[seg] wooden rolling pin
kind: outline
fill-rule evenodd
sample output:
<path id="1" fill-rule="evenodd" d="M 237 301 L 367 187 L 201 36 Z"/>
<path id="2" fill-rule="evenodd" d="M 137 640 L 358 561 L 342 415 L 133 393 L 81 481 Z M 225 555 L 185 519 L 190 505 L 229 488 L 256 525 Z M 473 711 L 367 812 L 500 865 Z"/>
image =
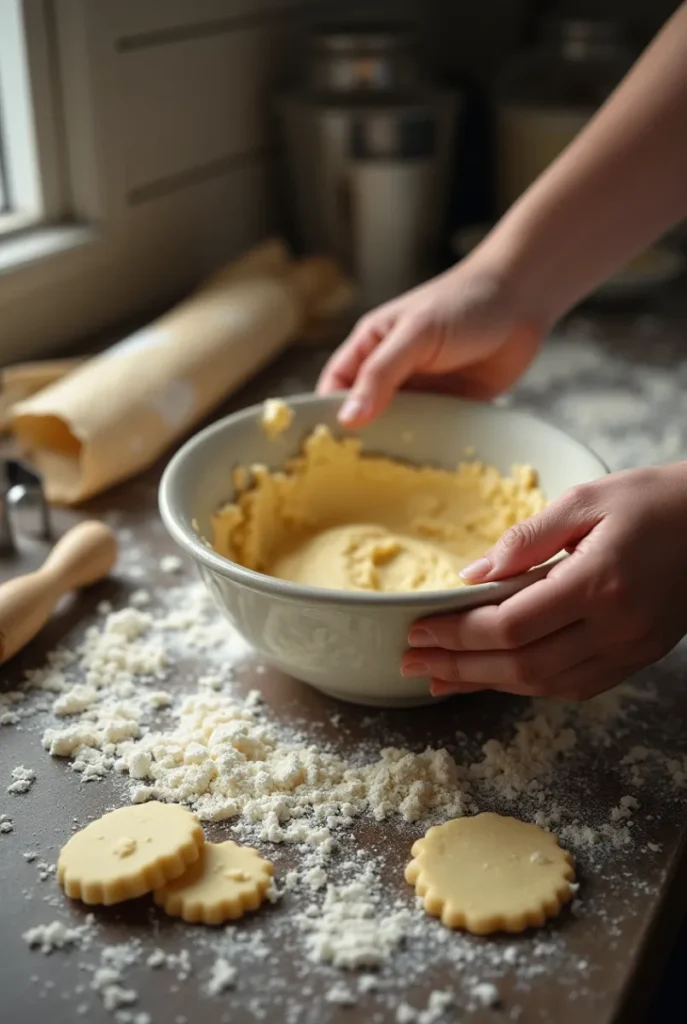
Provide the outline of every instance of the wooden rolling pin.
<path id="1" fill-rule="evenodd" d="M 71 529 L 59 540 L 41 567 L 32 573 L 17 577 L 0 586 L 0 663 L 7 661 L 30 641 L 46 623 L 60 598 L 69 591 L 90 585 L 106 577 L 114 566 L 117 555 L 117 544 L 114 534 L 105 524 L 97 521 L 84 521 Z"/>

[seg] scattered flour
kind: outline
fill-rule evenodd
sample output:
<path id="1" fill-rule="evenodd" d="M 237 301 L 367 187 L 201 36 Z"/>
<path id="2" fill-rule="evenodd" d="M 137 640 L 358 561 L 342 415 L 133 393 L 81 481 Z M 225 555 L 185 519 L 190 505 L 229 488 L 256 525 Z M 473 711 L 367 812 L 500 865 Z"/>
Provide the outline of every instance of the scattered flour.
<path id="1" fill-rule="evenodd" d="M 509 745 L 495 739 L 488 740 L 483 747 L 484 760 L 471 766 L 471 772 L 474 777 L 487 780 L 503 796 L 512 801 L 523 794 L 533 794 L 541 790 L 558 755 L 572 750 L 576 743 L 576 733 L 572 728 L 562 727 L 556 716 L 539 713 L 535 717 L 516 723 L 516 735 Z"/>
<path id="2" fill-rule="evenodd" d="M 227 686 L 226 667 L 200 676 L 197 691 L 177 700 L 157 683 L 172 670 L 176 636 L 190 650 L 210 652 L 220 644 L 224 655 L 229 627 L 216 613 L 202 585 L 190 585 L 170 592 L 172 610 L 130 606 L 117 611 L 105 611 L 104 621 L 88 629 L 78 651 L 54 651 L 45 667 L 27 674 L 32 689 L 54 694 L 53 714 L 70 720 L 45 729 L 42 742 L 52 756 L 67 758 L 84 781 L 96 780 L 114 771 L 129 777 L 132 802 L 154 799 L 187 804 L 205 821 L 233 820 L 237 833 L 258 841 L 320 848 L 321 857 L 301 877 L 311 890 L 323 889 L 329 880 L 322 860 L 330 855 L 336 830 L 348 827 L 365 812 L 380 822 L 395 816 L 410 824 L 435 816 L 442 820 L 478 810 L 476 791 L 485 787 L 508 802 L 527 797 L 541 802 L 534 819 L 548 827 L 563 827 L 563 835 L 585 847 L 605 837 L 615 849 L 629 842 L 634 797 L 628 794 L 611 814 L 609 826 L 591 830 L 585 823 L 565 822 L 547 800 L 546 785 L 556 762 L 575 752 L 581 727 L 601 745 L 609 741 L 609 726 L 622 712 L 623 693 L 616 691 L 576 710 L 577 727 L 570 725 L 571 707 L 559 702 L 533 701 L 533 713 L 516 722 L 511 740 L 489 739 L 483 744 L 481 759 L 463 766 L 445 749 L 408 750 L 390 745 L 371 760 L 354 762 L 271 719 L 257 691 L 239 700 Z M 170 715 L 164 729 L 155 728 L 155 712 L 167 707 Z M 674 779 L 681 781 L 682 762 L 667 763 Z M 233 664 L 245 649 L 240 641 L 231 652 Z M 640 763 L 641 756 L 635 749 L 632 764 Z M 292 875 L 285 885 L 293 887 L 298 876 Z M 32 784 L 25 776 L 15 782 Z"/>
<path id="3" fill-rule="evenodd" d="M 209 996 L 216 996 L 235 986 L 237 975 L 237 969 L 224 958 L 218 958 L 212 966 L 210 978 L 207 984 L 206 991 Z"/>
<path id="4" fill-rule="evenodd" d="M 410 934 L 413 916 L 405 906 L 391 909 L 383 905 L 380 883 L 371 864 L 367 864 L 356 880 L 344 885 L 328 885 L 322 905 L 312 904 L 297 918 L 305 934 L 306 946 L 310 959 L 316 962 L 328 962 L 337 967 L 352 969 L 378 967 L 385 963 Z"/>
<path id="5" fill-rule="evenodd" d="M 621 798 L 618 806 L 612 808 L 610 816 L 612 822 L 617 822 L 626 819 L 631 819 L 633 811 L 637 810 L 640 806 L 638 801 L 633 795 L 626 795 Z"/>
<path id="6" fill-rule="evenodd" d="M 357 994 L 353 991 L 343 982 L 339 981 L 334 984 L 325 994 L 325 999 L 327 1002 L 343 1006 L 353 1006 L 357 1001 Z"/>
<path id="7" fill-rule="evenodd" d="M 98 690 L 93 686 L 77 684 L 54 701 L 52 708 L 54 714 L 59 717 L 64 717 L 79 714 L 94 704 L 98 698 Z"/>
<path id="8" fill-rule="evenodd" d="M 351 847 L 352 826 L 360 820 L 388 822 L 416 837 L 431 823 L 478 810 L 482 801 L 519 805 L 515 813 L 532 817 L 580 850 L 616 851 L 632 843 L 633 816 L 640 803 L 629 791 L 592 824 L 578 820 L 552 800 L 548 782 L 558 763 L 575 755 L 584 734 L 601 747 L 610 744 L 628 692 L 623 690 L 577 709 L 555 702 L 533 702 L 507 738 L 484 739 L 481 756 L 460 760 L 447 749 L 408 750 L 397 743 L 381 749 L 366 745 L 347 757 L 308 732 L 276 722 L 257 691 L 239 699 L 232 686 L 232 669 L 248 651 L 231 633 L 200 584 L 170 590 L 169 605 L 134 595 L 131 606 L 115 612 L 106 606 L 77 649 L 53 651 L 44 667 L 26 674 L 33 700 L 44 701 L 55 717 L 43 734 L 43 744 L 52 756 L 65 758 L 85 782 L 111 775 L 122 780 L 133 802 L 157 799 L 189 805 L 207 822 L 229 821 L 237 838 L 294 848 L 295 863 L 277 879 L 292 902 L 290 921 L 311 963 L 348 971 L 377 970 L 421 944 L 460 969 L 462 988 L 470 1006 L 497 1006 L 499 991 L 476 967 L 525 972 L 516 945 L 479 952 L 472 939 L 455 936 L 428 919 L 411 898 L 396 898 L 384 886 L 377 856 Z M 139 995 L 124 975 L 134 965 L 173 971 L 180 981 L 191 973 L 190 958 L 156 949 L 144 956 L 139 942 L 104 948 L 90 986 L 119 1024 L 146 1024 L 147 1014 L 135 1008 Z M 234 986 L 242 970 L 241 950 L 256 964 L 272 952 L 259 929 L 215 950 L 205 993 L 216 996 Z M 395 997 L 398 1024 L 440 1024 L 460 995 L 438 991 L 419 1009 Z M 678 787 L 687 781 L 687 763 L 636 746 L 625 756 L 619 773 L 640 772 L 649 762 L 668 772 Z M 356 983 L 332 982 L 325 998 L 334 1005 L 346 1006 L 385 983 L 385 972 L 361 975 Z M 200 678 L 179 697 L 161 686 L 176 672 L 178 652 L 203 663 Z M 28 705 L 25 693 L 0 707 L 21 722 Z M 50 877 L 51 865 L 39 863 L 39 877 Z M 33 941 L 42 948 L 43 935 Z"/>
<path id="9" fill-rule="evenodd" d="M 129 1019 L 133 1024 L 137 1018 L 120 1015 L 123 1008 L 130 1007 L 138 1001 L 138 991 L 124 986 L 124 976 L 126 969 L 137 963 L 141 956 L 140 942 L 134 941 L 105 947 L 101 950 L 99 966 L 94 970 L 90 987 L 100 995 L 104 1009 L 108 1012 L 115 1014 L 115 1019 L 121 1024 L 128 1024 Z"/>
<path id="10" fill-rule="evenodd" d="M 443 1019 L 448 1020 L 447 1012 L 455 1001 L 454 995 L 451 991 L 436 990 L 431 993 L 426 1008 L 418 1010 L 406 1002 L 401 1002 L 396 1009 L 396 1024 L 436 1024 Z"/>
<path id="11" fill-rule="evenodd" d="M 38 949 L 44 954 L 48 955 L 55 950 L 60 950 L 73 945 L 86 946 L 93 927 L 94 919 L 90 914 L 83 926 L 69 927 L 57 919 L 47 924 L 38 925 L 23 932 L 23 937 L 28 946 L 33 949 Z"/>
<path id="12" fill-rule="evenodd" d="M 36 777 L 35 771 L 31 768 L 21 765 L 14 768 L 11 773 L 13 781 L 6 789 L 9 794 L 17 795 L 27 793 L 35 781 Z"/>
<path id="13" fill-rule="evenodd" d="M 176 555 L 167 555 L 162 558 L 160 562 L 160 569 L 167 574 L 176 574 L 182 569 L 183 565 L 182 559 Z"/>
<path id="14" fill-rule="evenodd" d="M 498 988 L 492 983 L 482 982 L 473 986 L 471 993 L 477 1004 L 483 1007 L 497 1007 L 500 1003 L 500 997 Z"/>

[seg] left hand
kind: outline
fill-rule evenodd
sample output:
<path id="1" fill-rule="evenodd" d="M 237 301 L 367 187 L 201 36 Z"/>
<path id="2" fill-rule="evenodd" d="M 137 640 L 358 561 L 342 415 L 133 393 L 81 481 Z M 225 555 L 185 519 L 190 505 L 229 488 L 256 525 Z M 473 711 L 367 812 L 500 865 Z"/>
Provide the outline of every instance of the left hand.
<path id="1" fill-rule="evenodd" d="M 470 583 L 494 581 L 521 573 L 566 549 L 570 555 L 554 566 L 547 576 L 499 605 L 419 620 L 409 633 L 410 650 L 403 656 L 402 671 L 405 676 L 431 676 L 431 693 L 436 696 L 491 688 L 521 695 L 548 695 L 583 701 L 618 684 L 630 675 L 665 656 L 687 632 L 687 462 L 661 467 L 623 472 L 574 488 L 534 517 L 511 528 L 484 557 L 462 572 Z"/>

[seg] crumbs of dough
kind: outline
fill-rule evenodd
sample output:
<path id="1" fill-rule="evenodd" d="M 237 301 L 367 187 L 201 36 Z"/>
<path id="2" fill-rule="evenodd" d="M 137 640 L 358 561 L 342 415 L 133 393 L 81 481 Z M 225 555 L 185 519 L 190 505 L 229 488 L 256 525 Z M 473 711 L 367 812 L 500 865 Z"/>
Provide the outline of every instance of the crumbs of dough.
<path id="1" fill-rule="evenodd" d="M 271 438 L 276 438 L 280 436 L 290 427 L 294 417 L 294 410 L 281 398 L 269 398 L 263 404 L 261 419 L 261 426 L 264 432 Z"/>

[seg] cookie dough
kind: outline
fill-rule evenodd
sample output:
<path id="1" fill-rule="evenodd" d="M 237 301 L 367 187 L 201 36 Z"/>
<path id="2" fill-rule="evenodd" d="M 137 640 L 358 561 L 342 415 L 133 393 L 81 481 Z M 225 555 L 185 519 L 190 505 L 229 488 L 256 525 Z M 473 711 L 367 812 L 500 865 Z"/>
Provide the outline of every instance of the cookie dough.
<path id="1" fill-rule="evenodd" d="M 183 807 L 154 802 L 124 807 L 106 814 L 72 836 L 60 851 L 57 866 L 57 879 L 67 895 L 89 904 L 111 905 L 143 895 L 184 873 L 188 867 L 198 860 L 204 843 L 203 831 L 195 815 Z"/>
<path id="2" fill-rule="evenodd" d="M 326 426 L 318 426 L 306 440 L 302 454 L 287 461 L 284 471 L 270 472 L 265 466 L 240 467 L 233 475 L 237 498 L 214 515 L 212 544 L 217 552 L 249 568 L 301 584 L 355 591 L 392 593 L 461 587 L 460 570 L 494 543 L 509 526 L 541 510 L 546 505 L 533 469 L 526 466 L 514 466 L 513 475 L 505 478 L 494 468 L 478 462 L 463 463 L 454 471 L 408 465 L 388 458 L 363 454 L 361 441 L 354 438 L 336 439 Z"/>
<path id="3" fill-rule="evenodd" d="M 542 926 L 547 919 L 556 915 L 573 894 L 574 871 L 572 855 L 560 847 L 556 836 L 533 824 L 492 813 L 483 813 L 472 817 L 455 819 L 430 829 L 424 837 L 416 841 L 411 852 L 413 857 L 405 871 L 406 882 L 414 886 L 428 914 L 440 918 L 446 926 L 484 935 L 497 931 L 520 932 L 531 926 Z"/>
<path id="4" fill-rule="evenodd" d="M 278 437 L 286 431 L 290 426 L 294 418 L 294 414 L 293 410 L 284 400 L 276 398 L 272 398 L 266 400 L 263 404 L 261 419 L 261 426 L 263 430 L 269 437 L 274 438 Z"/>
<path id="5" fill-rule="evenodd" d="M 153 900 L 171 916 L 180 917 L 187 922 L 215 925 L 242 917 L 247 911 L 256 909 L 264 900 L 271 883 L 274 865 L 260 857 L 256 850 L 228 841 L 220 844 L 206 843 L 201 859 L 182 876 L 155 891 Z"/>

